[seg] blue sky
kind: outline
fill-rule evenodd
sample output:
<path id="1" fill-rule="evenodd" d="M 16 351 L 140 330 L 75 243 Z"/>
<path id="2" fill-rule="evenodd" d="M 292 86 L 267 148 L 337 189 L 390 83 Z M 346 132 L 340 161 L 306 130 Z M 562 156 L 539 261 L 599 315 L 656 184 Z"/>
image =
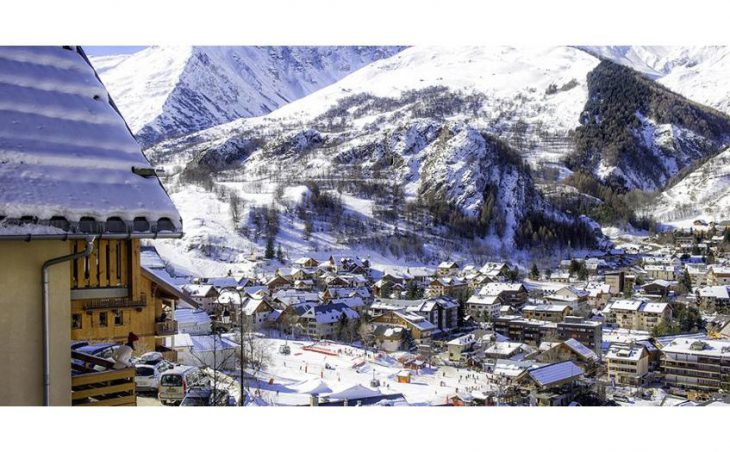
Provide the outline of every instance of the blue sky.
<path id="1" fill-rule="evenodd" d="M 146 48 L 148 46 L 82 46 L 86 53 L 92 56 L 102 56 L 111 55 L 128 54 L 135 53 Z"/>

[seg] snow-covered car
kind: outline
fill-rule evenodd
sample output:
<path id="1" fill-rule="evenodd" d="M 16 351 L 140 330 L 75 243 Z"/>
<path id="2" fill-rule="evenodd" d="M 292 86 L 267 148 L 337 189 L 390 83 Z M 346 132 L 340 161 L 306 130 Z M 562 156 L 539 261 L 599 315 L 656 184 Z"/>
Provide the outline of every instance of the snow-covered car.
<path id="1" fill-rule="evenodd" d="M 174 365 L 164 360 L 153 364 L 147 364 L 139 363 L 135 365 L 136 372 L 135 381 L 136 391 L 141 392 L 152 391 L 157 392 L 159 388 L 160 378 L 162 373 L 174 367 Z"/>
<path id="2" fill-rule="evenodd" d="M 181 403 L 181 406 L 235 406 L 235 400 L 226 390 L 220 389 L 214 392 L 211 387 L 194 387 L 189 389 Z"/>

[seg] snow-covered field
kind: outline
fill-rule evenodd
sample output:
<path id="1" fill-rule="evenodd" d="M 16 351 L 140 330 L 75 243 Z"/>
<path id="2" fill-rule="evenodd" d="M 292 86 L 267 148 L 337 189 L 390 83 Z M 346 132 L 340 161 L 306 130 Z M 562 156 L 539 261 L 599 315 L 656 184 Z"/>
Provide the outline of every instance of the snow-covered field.
<path id="1" fill-rule="evenodd" d="M 358 385 L 383 394 L 402 394 L 409 405 L 442 405 L 446 403 L 446 397 L 457 392 L 482 392 L 495 390 L 496 386 L 489 382 L 486 374 L 446 366 L 418 371 L 411 371 L 411 383 L 397 383 L 396 374 L 404 369 L 392 356 L 375 355 L 355 347 L 334 343 L 317 343 L 316 348 L 326 350 L 329 354 L 303 349 L 312 346 L 312 342 L 277 339 L 261 339 L 266 345 L 271 363 L 264 372 L 259 374 L 259 382 L 262 399 L 273 405 L 309 405 L 311 392 L 316 392 L 320 395 L 335 394 Z M 285 343 L 291 347 L 291 355 L 279 354 L 279 346 Z M 376 378 L 380 383 L 379 387 L 371 388 L 370 381 Z"/>

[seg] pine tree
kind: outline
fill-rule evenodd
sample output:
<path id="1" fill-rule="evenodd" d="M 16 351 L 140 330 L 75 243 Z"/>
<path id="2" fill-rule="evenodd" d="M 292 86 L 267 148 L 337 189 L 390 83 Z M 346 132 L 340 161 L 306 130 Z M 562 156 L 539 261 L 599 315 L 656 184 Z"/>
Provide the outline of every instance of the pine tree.
<path id="1" fill-rule="evenodd" d="M 271 259 L 275 257 L 274 244 L 274 242 L 273 237 L 269 236 L 267 239 L 265 253 L 264 257 L 267 259 Z"/>
<path id="2" fill-rule="evenodd" d="M 530 278 L 534 280 L 540 279 L 539 278 L 540 273 L 536 263 L 533 262 L 530 272 Z"/>
<path id="3" fill-rule="evenodd" d="M 284 257 L 282 249 L 280 244 L 278 244 L 276 252 L 276 257 L 279 262 L 283 263 L 284 261 Z"/>
<path id="4" fill-rule="evenodd" d="M 688 293 L 692 291 L 692 285 L 691 278 L 687 269 L 685 268 L 684 272 L 680 281 L 680 283 Z"/>

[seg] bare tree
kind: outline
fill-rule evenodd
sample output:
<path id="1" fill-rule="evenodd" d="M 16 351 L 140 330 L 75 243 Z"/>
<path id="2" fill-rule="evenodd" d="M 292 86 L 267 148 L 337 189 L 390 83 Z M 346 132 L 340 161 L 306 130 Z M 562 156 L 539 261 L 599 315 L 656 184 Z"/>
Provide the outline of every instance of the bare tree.
<path id="1" fill-rule="evenodd" d="M 218 400 L 218 391 L 225 388 L 230 394 L 231 389 L 235 388 L 234 380 L 227 375 L 225 371 L 230 371 L 235 367 L 236 359 L 236 354 L 233 346 L 226 347 L 224 340 L 220 333 L 215 333 L 210 336 L 211 340 L 211 347 L 207 350 L 201 350 L 197 351 L 191 350 L 190 355 L 196 363 L 198 367 L 208 370 L 211 375 L 211 388 L 213 392 L 213 400 Z"/>
<path id="2" fill-rule="evenodd" d="M 251 383 L 257 383 L 260 373 L 271 363 L 271 359 L 264 341 L 258 334 L 252 333 L 253 329 L 253 320 L 248 316 L 241 315 L 239 318 L 240 323 L 239 330 L 234 333 L 234 339 L 240 346 L 236 357 L 239 374 L 241 394 L 239 405 L 243 407 L 245 395 L 250 393 Z"/>

